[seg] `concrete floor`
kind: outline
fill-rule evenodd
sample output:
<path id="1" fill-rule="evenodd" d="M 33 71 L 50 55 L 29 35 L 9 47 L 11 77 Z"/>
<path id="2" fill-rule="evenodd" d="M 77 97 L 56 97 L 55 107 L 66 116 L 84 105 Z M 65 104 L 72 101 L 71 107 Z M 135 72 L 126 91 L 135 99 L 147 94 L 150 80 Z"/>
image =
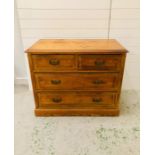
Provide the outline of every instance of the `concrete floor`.
<path id="1" fill-rule="evenodd" d="M 139 96 L 137 92 L 133 91 L 123 91 L 121 97 L 121 113 L 119 117 L 44 117 L 35 117 L 33 113 L 34 105 L 33 97 L 31 91 L 28 91 L 28 86 L 15 86 L 15 155 L 139 155 Z"/>

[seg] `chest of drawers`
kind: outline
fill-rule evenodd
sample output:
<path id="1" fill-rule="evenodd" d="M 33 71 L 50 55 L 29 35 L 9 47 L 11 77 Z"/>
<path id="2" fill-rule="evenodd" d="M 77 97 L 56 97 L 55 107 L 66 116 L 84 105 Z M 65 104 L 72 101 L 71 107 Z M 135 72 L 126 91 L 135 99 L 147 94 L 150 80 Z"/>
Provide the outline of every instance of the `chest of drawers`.
<path id="1" fill-rule="evenodd" d="M 50 39 L 42 39 L 37 42 L 31 47 L 27 51 L 30 69 L 33 88 L 35 103 L 35 116 L 50 116 L 81 115 L 85 116 L 90 115 L 115 116 L 119 115 L 119 99 L 121 91 L 121 87 L 123 75 L 126 53 L 128 51 L 115 40 L 110 40 L 98 39 L 72 40 L 70 39 L 66 40 L 58 39 L 54 40 Z"/>

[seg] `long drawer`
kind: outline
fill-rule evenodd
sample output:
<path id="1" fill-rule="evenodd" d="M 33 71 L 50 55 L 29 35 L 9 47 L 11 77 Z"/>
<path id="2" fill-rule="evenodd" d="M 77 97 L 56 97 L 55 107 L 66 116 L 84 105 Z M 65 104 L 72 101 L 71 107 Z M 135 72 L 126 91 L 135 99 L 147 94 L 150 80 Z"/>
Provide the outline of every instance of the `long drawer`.
<path id="1" fill-rule="evenodd" d="M 63 91 L 58 92 L 54 91 L 55 92 L 51 91 L 52 92 L 41 92 L 37 93 L 37 95 L 39 103 L 39 107 L 42 108 L 80 108 L 93 108 L 91 107 L 98 108 L 102 108 L 100 107 L 109 108 L 114 108 L 117 106 L 115 101 L 117 98 L 117 94 L 112 92 L 87 92 L 83 91 L 77 92 L 72 92 L 68 91 L 62 92 Z"/>
<path id="2" fill-rule="evenodd" d="M 117 73 L 96 73 L 92 72 L 94 73 L 43 73 L 36 73 L 35 76 L 34 74 L 36 83 L 35 85 L 36 89 L 53 90 L 94 90 L 107 90 L 105 91 L 112 90 L 117 90 L 120 81 L 119 78 L 119 74 Z"/>

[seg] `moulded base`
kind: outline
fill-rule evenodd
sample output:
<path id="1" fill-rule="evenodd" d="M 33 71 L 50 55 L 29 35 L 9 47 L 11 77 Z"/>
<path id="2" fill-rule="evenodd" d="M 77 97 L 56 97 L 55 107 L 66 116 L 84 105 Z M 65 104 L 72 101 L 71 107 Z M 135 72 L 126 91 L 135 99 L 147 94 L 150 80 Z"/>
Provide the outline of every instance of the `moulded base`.
<path id="1" fill-rule="evenodd" d="M 35 109 L 35 115 L 38 116 L 119 116 L 119 109 Z"/>

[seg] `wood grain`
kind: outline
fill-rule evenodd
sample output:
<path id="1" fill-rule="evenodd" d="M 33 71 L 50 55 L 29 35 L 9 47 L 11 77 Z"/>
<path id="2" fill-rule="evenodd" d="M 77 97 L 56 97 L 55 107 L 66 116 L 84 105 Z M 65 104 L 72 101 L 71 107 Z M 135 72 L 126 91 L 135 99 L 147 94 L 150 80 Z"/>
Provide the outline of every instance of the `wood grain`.
<path id="1" fill-rule="evenodd" d="M 109 108 L 115 108 L 118 106 L 115 104 L 116 96 L 118 94 L 111 92 L 91 92 L 83 91 L 75 92 L 71 91 L 65 92 L 57 91 L 53 91 L 51 92 L 41 92 L 37 93 L 38 98 L 39 102 L 39 106 L 42 108 L 52 108 L 52 109 L 56 108 L 60 109 L 65 108 L 71 109 L 70 108 Z"/>
<path id="2" fill-rule="evenodd" d="M 104 71 L 102 70 L 107 71 L 119 71 L 121 64 L 121 57 L 122 59 L 121 55 L 109 55 L 103 54 L 105 55 L 83 55 L 79 56 L 79 69 L 82 70 L 99 70 Z"/>
<path id="3" fill-rule="evenodd" d="M 115 54 L 118 53 L 126 52 L 127 50 L 115 40 L 111 39 L 110 40 L 104 39 L 73 39 L 42 39 L 37 42 L 31 47 L 27 50 L 27 52 L 36 53 L 45 52 L 50 52 L 50 53 L 54 52 L 55 53 L 56 51 L 58 55 L 59 51 L 61 53 L 66 53 L 75 52 L 73 53 L 80 52 L 94 52 L 96 51 L 104 53 L 111 53 L 115 52 Z M 44 53 L 40 53 L 42 54 Z"/>
<path id="4" fill-rule="evenodd" d="M 56 71 L 54 70 L 58 71 L 69 70 L 74 70 L 76 66 L 75 55 L 49 55 L 45 54 L 47 55 L 32 55 L 33 67 L 34 70 L 37 71 L 46 71 L 44 70 L 49 71 Z"/>
<path id="5" fill-rule="evenodd" d="M 74 73 L 43 73 L 37 73 L 35 74 L 36 88 L 34 89 L 41 89 L 50 90 L 48 89 L 57 90 L 98 90 L 106 90 L 108 91 L 113 90 L 111 91 L 117 90 L 119 83 L 119 74 L 115 73 Z"/>

